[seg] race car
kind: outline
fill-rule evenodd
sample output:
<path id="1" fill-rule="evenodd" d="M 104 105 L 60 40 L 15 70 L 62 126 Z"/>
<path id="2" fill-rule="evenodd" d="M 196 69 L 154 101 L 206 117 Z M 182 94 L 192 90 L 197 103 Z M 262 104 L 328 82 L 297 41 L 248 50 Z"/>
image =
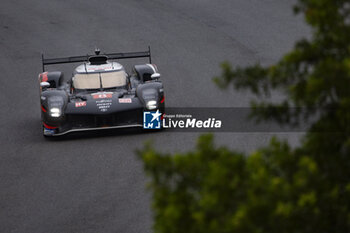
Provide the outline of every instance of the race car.
<path id="1" fill-rule="evenodd" d="M 39 73 L 40 95 L 40 99 L 43 133 L 44 136 L 57 136 L 78 131 L 134 127 L 143 127 L 143 116 L 144 112 L 152 112 L 163 113 L 165 108 L 164 97 L 164 89 L 156 65 L 152 64 L 150 47 L 147 51 L 142 52 L 120 53 L 101 54 L 97 48 L 94 55 L 79 56 L 62 58 L 54 58 L 46 59 L 42 54 L 42 61 L 43 73 Z M 45 72 L 45 67 L 49 65 L 71 63 L 81 62 L 83 63 L 74 69 L 72 76 L 68 81 L 64 82 L 64 76 L 62 72 L 58 71 Z M 129 75 L 120 63 L 113 61 L 119 59 L 130 59 L 133 58 L 149 58 L 149 63 L 132 66 L 132 71 Z"/>

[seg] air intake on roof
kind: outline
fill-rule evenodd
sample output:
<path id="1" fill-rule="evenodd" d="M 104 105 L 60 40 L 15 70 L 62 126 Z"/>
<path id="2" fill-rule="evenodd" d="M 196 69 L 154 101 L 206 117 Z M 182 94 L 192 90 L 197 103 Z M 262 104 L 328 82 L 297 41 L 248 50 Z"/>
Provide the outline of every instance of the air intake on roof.
<path id="1" fill-rule="evenodd" d="M 99 55 L 97 56 L 93 56 L 89 57 L 89 61 L 91 64 L 92 65 L 98 65 L 105 64 L 107 63 L 108 57 L 103 55 Z"/>

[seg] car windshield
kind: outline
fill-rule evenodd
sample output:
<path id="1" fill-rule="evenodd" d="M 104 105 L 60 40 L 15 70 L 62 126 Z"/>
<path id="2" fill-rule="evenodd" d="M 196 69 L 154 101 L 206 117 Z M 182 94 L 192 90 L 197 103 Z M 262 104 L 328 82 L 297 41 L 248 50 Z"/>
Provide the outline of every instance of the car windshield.
<path id="1" fill-rule="evenodd" d="M 73 80 L 73 84 L 74 88 L 79 89 L 89 89 L 110 88 L 114 88 L 121 87 L 126 85 L 126 74 L 124 70 L 119 70 L 121 71 L 106 72 L 98 73 L 78 73 L 74 75 Z"/>

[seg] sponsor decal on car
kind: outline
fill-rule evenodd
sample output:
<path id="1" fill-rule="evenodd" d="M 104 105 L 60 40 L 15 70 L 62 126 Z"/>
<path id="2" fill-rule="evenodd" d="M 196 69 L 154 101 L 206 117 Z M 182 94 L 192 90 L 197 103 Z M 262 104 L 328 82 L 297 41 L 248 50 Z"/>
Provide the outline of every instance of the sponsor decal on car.
<path id="1" fill-rule="evenodd" d="M 112 104 L 112 100 L 110 99 L 101 99 L 103 100 L 98 100 L 97 99 L 96 104 L 98 108 L 101 112 L 105 112 L 109 109 Z"/>
<path id="2" fill-rule="evenodd" d="M 119 101 L 119 103 L 132 103 L 132 99 L 130 98 L 120 98 Z"/>
<path id="3" fill-rule="evenodd" d="M 75 107 L 82 107 L 86 106 L 86 101 L 83 101 L 79 102 L 75 102 Z"/>
<path id="4" fill-rule="evenodd" d="M 88 65 L 87 70 L 91 71 L 95 71 L 99 70 L 103 71 L 112 70 L 113 68 L 112 66 L 108 65 L 106 66 L 100 65 L 98 66 L 89 66 Z"/>
<path id="5" fill-rule="evenodd" d="M 94 100 L 95 99 L 101 99 L 108 98 L 112 98 L 113 94 L 112 92 L 97 92 L 99 93 L 95 93 L 91 94 Z"/>

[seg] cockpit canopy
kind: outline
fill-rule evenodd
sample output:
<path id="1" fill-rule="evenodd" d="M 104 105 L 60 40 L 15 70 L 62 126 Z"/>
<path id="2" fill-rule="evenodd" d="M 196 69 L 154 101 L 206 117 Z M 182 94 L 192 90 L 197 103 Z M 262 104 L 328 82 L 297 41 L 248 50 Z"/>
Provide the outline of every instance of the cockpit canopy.
<path id="1" fill-rule="evenodd" d="M 124 87 L 127 83 L 127 75 L 125 71 L 123 70 L 119 70 L 117 71 L 100 72 L 86 73 L 76 73 L 72 79 L 73 83 L 73 87 L 76 89 L 89 89 L 110 88 Z"/>

